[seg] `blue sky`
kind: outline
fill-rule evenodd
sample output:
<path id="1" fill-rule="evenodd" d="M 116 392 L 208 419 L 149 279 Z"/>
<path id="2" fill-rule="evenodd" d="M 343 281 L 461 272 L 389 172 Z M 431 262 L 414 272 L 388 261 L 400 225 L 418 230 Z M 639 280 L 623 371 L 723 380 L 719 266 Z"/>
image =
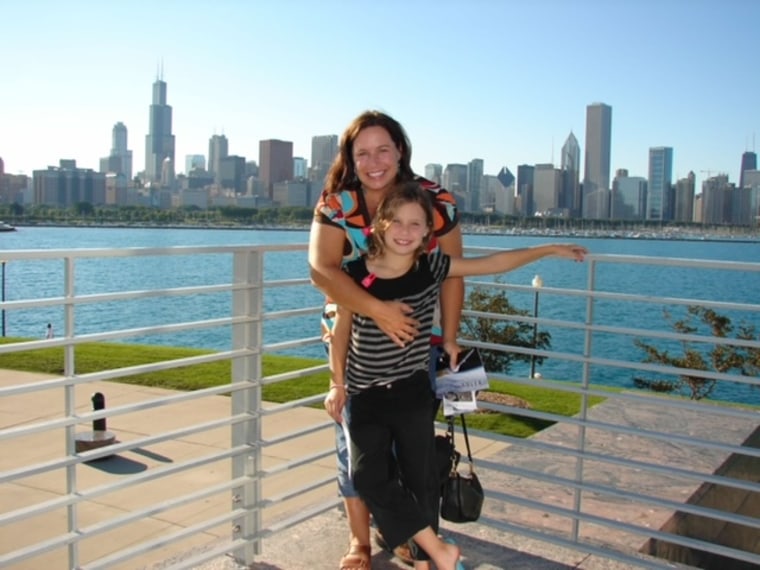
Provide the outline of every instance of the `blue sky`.
<path id="1" fill-rule="evenodd" d="M 585 108 L 597 100 L 612 105 L 612 169 L 628 168 L 631 175 L 647 176 L 648 148 L 659 145 L 674 147 L 674 179 L 694 170 L 698 183 L 710 173 L 725 172 L 736 182 L 742 153 L 753 148 L 753 135 L 760 135 L 759 2 L 755 0 L 521 0 L 382 0 L 243 0 L 87 1 L 0 0 L 3 28 L 0 43 L 4 70 L 0 87 L 0 153 L 8 173 L 28 173 L 71 157 L 81 166 L 98 169 L 98 160 L 110 152 L 112 127 L 118 120 L 126 124 L 136 172 L 144 167 L 151 88 L 161 62 L 174 118 L 177 171 L 183 171 L 185 154 L 207 154 L 209 137 L 222 132 L 228 137 L 230 153 L 258 161 L 258 140 L 273 138 L 293 141 L 295 155 L 310 158 L 312 135 L 340 134 L 353 117 L 369 107 L 384 110 L 403 123 L 413 144 L 413 168 L 422 173 L 426 163 L 465 163 L 474 158 L 484 158 L 486 174 L 495 174 L 505 164 L 515 173 L 517 164 L 560 163 L 560 148 L 572 130 L 585 151 Z"/>

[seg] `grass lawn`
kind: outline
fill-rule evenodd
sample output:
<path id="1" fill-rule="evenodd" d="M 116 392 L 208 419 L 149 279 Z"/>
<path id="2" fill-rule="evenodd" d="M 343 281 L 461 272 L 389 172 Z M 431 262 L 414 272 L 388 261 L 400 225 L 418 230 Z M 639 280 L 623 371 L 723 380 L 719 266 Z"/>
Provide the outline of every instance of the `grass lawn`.
<path id="1" fill-rule="evenodd" d="M 82 374 L 211 353 L 212 351 L 173 347 L 111 343 L 86 343 L 75 347 L 76 372 Z M 227 360 L 132 376 L 123 381 L 129 383 L 180 390 L 193 390 L 229 383 L 231 363 Z M 490 391 L 512 395 L 525 400 L 532 409 L 567 416 L 575 415 L 580 409 L 580 396 L 539 386 L 526 386 L 493 380 L 490 383 Z M 507 414 L 470 414 L 466 423 L 473 428 L 516 437 L 527 437 L 549 426 L 551 422 Z M 0 355 L 0 368 L 63 375 L 64 348 L 56 347 Z M 263 387 L 263 399 L 273 402 L 284 402 L 306 397 L 324 392 L 328 384 L 328 373 L 324 372 Z M 297 369 L 323 364 L 324 360 L 275 355 L 263 355 L 263 376 L 270 376 Z M 9 338 L 0 338 L 0 344 L 21 342 L 29 339 Z M 593 397 L 589 400 L 594 404 L 601 402 L 603 398 Z"/>

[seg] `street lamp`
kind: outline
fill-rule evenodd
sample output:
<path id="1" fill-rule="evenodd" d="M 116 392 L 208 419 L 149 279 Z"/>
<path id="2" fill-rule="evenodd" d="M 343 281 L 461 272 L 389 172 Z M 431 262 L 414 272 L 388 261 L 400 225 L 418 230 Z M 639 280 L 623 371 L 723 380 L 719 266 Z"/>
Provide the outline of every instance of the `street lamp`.
<path id="1" fill-rule="evenodd" d="M 543 284 L 543 280 L 539 275 L 535 275 L 531 284 L 534 289 L 534 295 L 533 316 L 534 320 L 533 327 L 533 342 L 532 340 L 533 349 L 536 350 L 537 340 L 538 326 L 537 322 L 539 302 L 539 291 Z M 535 365 L 536 355 L 531 353 L 530 372 L 530 379 L 536 378 Z"/>

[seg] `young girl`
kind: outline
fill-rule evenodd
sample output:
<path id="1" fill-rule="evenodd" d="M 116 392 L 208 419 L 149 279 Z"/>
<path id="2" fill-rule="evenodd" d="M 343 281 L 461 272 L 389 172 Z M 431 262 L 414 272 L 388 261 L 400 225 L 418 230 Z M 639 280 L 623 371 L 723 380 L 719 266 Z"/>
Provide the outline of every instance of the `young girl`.
<path id="1" fill-rule="evenodd" d="M 501 252 L 476 258 L 454 258 L 440 252 L 426 253 L 433 234 L 433 214 L 430 199 L 417 183 L 411 182 L 390 190 L 378 208 L 372 227 L 367 255 L 346 265 L 345 270 L 354 280 L 379 299 L 400 301 L 413 308 L 412 316 L 420 323 L 418 336 L 400 347 L 388 338 L 370 318 L 338 307 L 330 350 L 331 386 L 346 396 L 325 401 L 328 413 L 337 420 L 345 403 L 351 443 L 351 464 L 354 486 L 369 507 L 384 538 L 391 547 L 412 539 L 416 570 L 428 570 L 432 558 L 438 570 L 458 570 L 462 568 L 459 548 L 438 538 L 439 482 L 435 471 L 434 432 L 429 413 L 434 398 L 429 381 L 429 338 L 441 282 L 448 277 L 503 273 L 549 255 L 554 255 L 582 261 L 587 250 L 581 246 L 553 244 Z M 444 347 L 454 363 L 459 348 L 450 343 Z M 395 454 L 397 467 L 388 464 Z"/>

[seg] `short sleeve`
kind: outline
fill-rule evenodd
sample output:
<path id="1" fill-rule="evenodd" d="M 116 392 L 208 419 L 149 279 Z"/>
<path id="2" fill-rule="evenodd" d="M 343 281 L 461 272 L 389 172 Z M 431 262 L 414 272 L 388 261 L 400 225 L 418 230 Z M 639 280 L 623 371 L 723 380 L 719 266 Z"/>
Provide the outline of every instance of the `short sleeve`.
<path id="1" fill-rule="evenodd" d="M 315 206 L 314 213 L 314 222 L 323 223 L 339 226 L 338 220 L 342 219 L 343 209 L 340 193 L 329 193 L 323 190 Z"/>
<path id="2" fill-rule="evenodd" d="M 439 284 L 443 282 L 447 278 L 450 267 L 450 256 L 439 250 L 437 250 L 427 254 L 427 259 L 431 274 L 435 282 Z"/>
<path id="3" fill-rule="evenodd" d="M 422 188 L 429 192 L 433 195 L 434 217 L 434 234 L 438 237 L 446 234 L 454 228 L 459 222 L 458 212 L 455 197 L 445 189 L 436 183 L 418 176 L 417 180 Z"/>

